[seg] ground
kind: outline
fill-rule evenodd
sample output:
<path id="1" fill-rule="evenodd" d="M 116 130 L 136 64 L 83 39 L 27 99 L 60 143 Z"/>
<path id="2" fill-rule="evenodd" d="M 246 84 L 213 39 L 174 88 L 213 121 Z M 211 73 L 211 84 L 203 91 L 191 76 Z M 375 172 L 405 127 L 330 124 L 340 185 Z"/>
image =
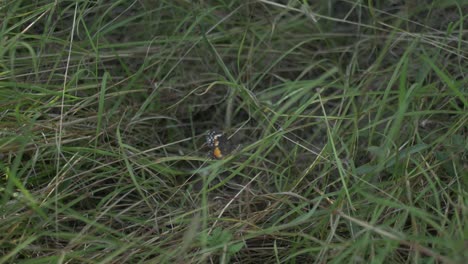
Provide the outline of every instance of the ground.
<path id="1" fill-rule="evenodd" d="M 45 1 L 7 0 L 0 3 L 0 191 L 0 263 L 396 263 L 462 263 L 467 260 L 468 184 L 467 141 L 468 5 L 465 1 L 270 1 L 266 0 L 248 1 L 148 1 Z"/>

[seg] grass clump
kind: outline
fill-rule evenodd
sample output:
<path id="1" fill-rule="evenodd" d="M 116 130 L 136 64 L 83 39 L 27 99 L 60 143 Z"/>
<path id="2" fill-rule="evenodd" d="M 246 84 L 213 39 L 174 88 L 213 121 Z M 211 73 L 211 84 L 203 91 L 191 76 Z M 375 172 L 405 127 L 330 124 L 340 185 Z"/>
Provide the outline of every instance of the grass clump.
<path id="1" fill-rule="evenodd" d="M 0 168 L 1 174 L 0 263 L 125 263 L 347 263 L 463 263 L 467 256 L 467 100 L 468 44 L 466 24 L 468 5 L 459 1 L 419 1 L 408 3 L 396 1 L 237 1 L 35 1 L 18 0 L 1 2 L 0 59 Z M 221 130 L 233 150 L 220 160 L 212 159 L 205 141 L 206 131 Z"/>

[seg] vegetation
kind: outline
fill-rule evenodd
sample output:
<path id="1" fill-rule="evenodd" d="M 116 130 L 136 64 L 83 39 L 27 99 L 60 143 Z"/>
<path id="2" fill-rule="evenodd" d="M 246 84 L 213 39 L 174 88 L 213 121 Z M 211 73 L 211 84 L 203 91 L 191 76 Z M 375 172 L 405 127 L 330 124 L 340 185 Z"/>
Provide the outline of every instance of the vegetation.
<path id="1" fill-rule="evenodd" d="M 0 193 L 0 263 L 462 263 L 468 259 L 467 95 L 468 75 L 468 2 L 455 0 L 435 1 L 345 1 L 268 0 L 234 1 L 220 0 L 188 1 L 181 0 L 51 1 L 7 0 L 0 2 Z M 206 140 L 207 131 L 223 131 L 223 159 L 212 159 Z"/>

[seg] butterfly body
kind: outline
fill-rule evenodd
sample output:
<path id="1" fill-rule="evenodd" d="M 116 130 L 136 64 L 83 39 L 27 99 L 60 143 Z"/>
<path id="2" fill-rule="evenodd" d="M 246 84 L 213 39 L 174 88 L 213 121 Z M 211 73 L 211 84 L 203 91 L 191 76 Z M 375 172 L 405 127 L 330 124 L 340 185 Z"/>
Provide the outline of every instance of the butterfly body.
<path id="1" fill-rule="evenodd" d="M 231 148 L 231 146 L 228 140 L 224 135 L 222 132 L 219 132 L 214 130 L 208 132 L 206 140 L 209 147 L 211 147 L 211 154 L 214 158 L 219 159 L 221 159 L 230 152 Z"/>

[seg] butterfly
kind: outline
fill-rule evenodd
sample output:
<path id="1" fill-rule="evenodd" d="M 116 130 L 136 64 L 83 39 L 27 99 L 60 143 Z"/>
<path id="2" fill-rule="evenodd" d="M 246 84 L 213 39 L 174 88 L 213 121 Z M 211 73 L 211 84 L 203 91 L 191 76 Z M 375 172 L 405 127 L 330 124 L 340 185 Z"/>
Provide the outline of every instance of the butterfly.
<path id="1" fill-rule="evenodd" d="M 214 158 L 218 159 L 222 159 L 222 158 L 230 153 L 232 149 L 231 145 L 227 138 L 225 137 L 223 133 L 215 130 L 210 130 L 207 135 L 206 140 L 207 145 L 211 148 L 211 154 Z"/>

